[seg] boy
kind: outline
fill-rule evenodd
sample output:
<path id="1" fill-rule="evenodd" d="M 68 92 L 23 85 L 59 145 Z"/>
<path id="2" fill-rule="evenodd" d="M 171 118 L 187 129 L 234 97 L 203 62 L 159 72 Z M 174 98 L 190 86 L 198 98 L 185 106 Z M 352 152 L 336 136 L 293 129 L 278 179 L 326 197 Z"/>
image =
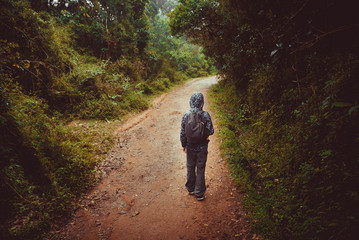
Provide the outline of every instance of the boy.
<path id="1" fill-rule="evenodd" d="M 211 118 L 208 112 L 202 110 L 204 103 L 204 98 L 202 93 L 196 92 L 191 95 L 190 101 L 190 110 L 183 115 L 181 125 L 181 129 L 180 138 L 184 153 L 188 154 L 187 155 L 187 181 L 185 185 L 190 195 L 195 195 L 198 201 L 202 201 L 204 198 L 204 194 L 206 190 L 205 179 L 205 168 L 207 159 L 208 149 L 208 137 L 214 133 L 214 130 Z M 195 142 L 191 140 L 191 133 L 189 127 L 189 116 L 192 120 L 195 118 L 193 114 L 198 114 L 198 118 L 201 124 L 203 125 L 204 133 L 203 139 Z"/>

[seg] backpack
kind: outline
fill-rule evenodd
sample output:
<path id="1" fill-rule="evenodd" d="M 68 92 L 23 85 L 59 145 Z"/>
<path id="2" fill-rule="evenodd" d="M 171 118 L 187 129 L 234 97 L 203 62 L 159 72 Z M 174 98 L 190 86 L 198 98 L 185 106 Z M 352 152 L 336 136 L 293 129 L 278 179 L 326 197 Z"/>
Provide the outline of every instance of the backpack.
<path id="1" fill-rule="evenodd" d="M 188 143 L 193 144 L 198 144 L 204 142 L 207 136 L 206 135 L 206 129 L 204 121 L 202 119 L 202 115 L 203 111 L 200 111 L 196 112 L 190 112 L 187 116 L 185 123 L 185 133 Z"/>

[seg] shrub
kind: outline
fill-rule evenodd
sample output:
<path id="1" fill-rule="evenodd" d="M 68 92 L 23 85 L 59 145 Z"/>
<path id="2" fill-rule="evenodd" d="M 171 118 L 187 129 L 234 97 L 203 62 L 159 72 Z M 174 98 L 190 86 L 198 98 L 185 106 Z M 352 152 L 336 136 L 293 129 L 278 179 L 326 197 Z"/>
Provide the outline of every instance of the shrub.
<path id="1" fill-rule="evenodd" d="M 10 194 L 1 197 L 1 202 L 8 206 L 15 206 L 8 210 L 8 214 L 17 213 L 11 229 L 11 234 L 18 237 L 27 236 L 49 226 L 49 219 L 53 218 L 55 213 L 62 213 L 74 207 L 74 200 L 95 181 L 93 171 L 96 161 L 87 149 L 92 143 L 83 138 L 75 137 L 57 121 L 46 114 L 48 107 L 41 99 L 23 94 L 19 86 L 8 80 L 2 82 L 0 87 L 1 91 L 2 103 L 1 123 L 6 125 L 1 135 L 1 155 L 5 157 L 1 167 L 1 188 Z"/>

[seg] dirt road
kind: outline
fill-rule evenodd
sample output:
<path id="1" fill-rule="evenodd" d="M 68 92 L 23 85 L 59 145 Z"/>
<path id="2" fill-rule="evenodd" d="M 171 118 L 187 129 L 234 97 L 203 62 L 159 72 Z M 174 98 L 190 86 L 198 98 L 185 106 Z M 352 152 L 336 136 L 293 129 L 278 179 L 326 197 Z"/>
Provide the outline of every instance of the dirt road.
<path id="1" fill-rule="evenodd" d="M 206 199 L 200 203 L 195 197 L 188 194 L 184 186 L 186 179 L 186 157 L 182 150 L 179 139 L 181 115 L 189 109 L 189 98 L 193 92 L 199 91 L 205 94 L 205 101 L 204 110 L 208 110 L 208 104 L 206 94 L 209 87 L 217 81 L 215 77 L 194 80 L 187 83 L 182 87 L 160 97 L 153 102 L 153 107 L 145 112 L 131 119 L 113 134 L 119 140 L 102 165 L 102 169 L 106 170 L 106 174 L 102 180 L 90 193 L 82 203 L 83 207 L 77 210 L 68 224 L 56 235 L 55 239 L 111 239 L 115 240 L 130 239 L 253 239 L 257 238 L 248 233 L 248 224 L 239 203 L 240 195 L 228 176 L 229 172 L 219 153 L 219 145 L 214 134 L 210 139 L 208 160 L 206 170 L 206 182 L 207 186 Z M 215 122 L 212 115 L 212 119 L 217 130 Z"/>

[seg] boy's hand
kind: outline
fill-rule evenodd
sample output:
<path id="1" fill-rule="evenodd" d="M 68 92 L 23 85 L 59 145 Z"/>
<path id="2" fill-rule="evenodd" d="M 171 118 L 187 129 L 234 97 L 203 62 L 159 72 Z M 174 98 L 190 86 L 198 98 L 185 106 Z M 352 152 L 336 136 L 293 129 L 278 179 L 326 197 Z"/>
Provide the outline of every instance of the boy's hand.
<path id="1" fill-rule="evenodd" d="M 183 151 L 186 155 L 187 150 L 186 152 L 186 147 L 183 147 Z"/>

